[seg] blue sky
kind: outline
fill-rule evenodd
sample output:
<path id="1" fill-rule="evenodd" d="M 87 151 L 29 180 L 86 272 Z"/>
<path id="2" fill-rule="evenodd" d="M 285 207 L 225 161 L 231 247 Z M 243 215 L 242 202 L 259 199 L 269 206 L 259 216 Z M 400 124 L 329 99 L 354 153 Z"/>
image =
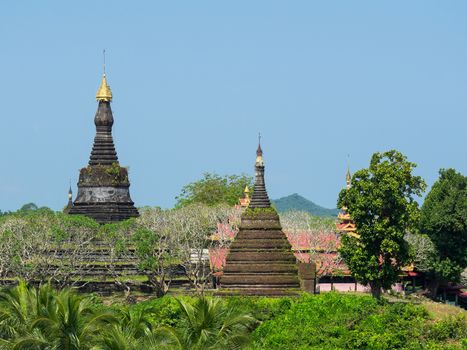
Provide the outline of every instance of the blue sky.
<path id="1" fill-rule="evenodd" d="M 13 210 L 30 201 L 59 210 L 65 205 L 69 179 L 75 192 L 79 169 L 87 164 L 94 135 L 95 95 L 102 71 L 102 49 L 106 48 L 108 80 L 114 95 L 114 138 L 121 164 L 130 167 L 131 195 L 137 206 L 145 205 L 171 207 L 182 186 L 200 178 L 206 170 L 224 174 L 252 173 L 258 132 L 262 133 L 268 191 L 273 199 L 297 192 L 323 206 L 334 207 L 339 190 L 344 186 L 347 157 L 349 153 L 351 170 L 366 167 L 373 152 L 397 148 L 419 165 L 416 171 L 431 185 L 437 177 L 438 168 L 453 167 L 465 174 L 467 167 L 467 1 L 272 1 L 78 1 L 5 1 L 0 4 L 0 109 L 1 126 L 0 210 Z"/>

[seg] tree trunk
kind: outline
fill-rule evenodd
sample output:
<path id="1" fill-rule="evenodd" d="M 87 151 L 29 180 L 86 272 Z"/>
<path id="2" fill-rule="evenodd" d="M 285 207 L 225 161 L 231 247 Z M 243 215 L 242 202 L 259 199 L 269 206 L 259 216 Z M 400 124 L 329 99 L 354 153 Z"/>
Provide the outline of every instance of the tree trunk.
<path id="1" fill-rule="evenodd" d="M 150 283 L 155 289 L 156 298 L 163 297 L 166 293 L 165 283 L 163 281 L 159 281 L 155 275 L 150 275 L 149 274 L 148 279 Z"/>
<path id="2" fill-rule="evenodd" d="M 429 289 L 429 295 L 431 299 L 435 300 L 437 296 L 438 290 L 440 283 L 440 282 L 437 278 L 433 277 L 433 280 L 431 280 L 428 287 Z"/>
<path id="3" fill-rule="evenodd" d="M 373 281 L 369 283 L 370 285 L 372 296 L 377 299 L 381 299 L 381 291 L 382 287 L 380 282 L 378 281 Z"/>

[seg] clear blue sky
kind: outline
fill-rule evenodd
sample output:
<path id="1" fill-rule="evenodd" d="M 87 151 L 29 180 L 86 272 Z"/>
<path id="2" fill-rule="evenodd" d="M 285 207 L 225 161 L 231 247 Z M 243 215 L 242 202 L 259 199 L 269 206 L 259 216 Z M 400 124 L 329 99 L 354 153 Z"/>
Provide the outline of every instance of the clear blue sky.
<path id="1" fill-rule="evenodd" d="M 114 138 L 121 164 L 130 166 L 131 195 L 137 205 L 171 207 L 182 186 L 201 177 L 203 172 L 214 171 L 223 174 L 252 174 L 258 131 L 263 134 L 267 186 L 271 197 L 276 198 L 297 192 L 323 206 L 334 207 L 339 190 L 344 186 L 347 154 L 351 155 L 351 170 L 367 167 L 372 152 L 397 148 L 419 165 L 417 172 L 431 185 L 437 177 L 438 168 L 453 167 L 465 174 L 467 167 L 467 1 L 277 1 L 3 1 L 0 5 L 0 108 L 1 128 L 0 210 L 13 210 L 30 201 L 59 210 L 65 205 L 69 179 L 75 192 L 79 169 L 87 164 L 95 132 L 93 120 L 96 109 L 95 95 L 102 71 L 102 49 L 106 48 L 108 80 L 114 95 Z"/>

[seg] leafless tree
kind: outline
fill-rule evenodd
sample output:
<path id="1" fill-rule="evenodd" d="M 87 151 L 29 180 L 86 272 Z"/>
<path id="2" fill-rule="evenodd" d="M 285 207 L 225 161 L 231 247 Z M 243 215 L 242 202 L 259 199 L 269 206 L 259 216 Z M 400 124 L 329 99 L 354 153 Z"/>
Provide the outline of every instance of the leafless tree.
<path id="1" fill-rule="evenodd" d="M 289 211 L 280 215 L 281 223 L 286 234 L 298 259 L 303 262 L 315 262 L 317 266 L 317 276 L 338 274 L 342 265 L 342 259 L 338 253 L 339 241 L 339 237 L 335 229 L 335 221 L 331 218 L 325 218 L 313 216 L 306 212 L 300 211 Z"/>

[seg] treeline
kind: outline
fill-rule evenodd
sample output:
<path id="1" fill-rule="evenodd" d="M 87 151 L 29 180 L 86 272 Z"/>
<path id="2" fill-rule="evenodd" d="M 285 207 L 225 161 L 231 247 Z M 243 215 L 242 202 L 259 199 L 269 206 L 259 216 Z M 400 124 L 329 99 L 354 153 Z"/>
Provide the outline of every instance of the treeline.
<path id="1" fill-rule="evenodd" d="M 115 278 L 116 283 L 124 284 L 132 281 L 132 276 L 127 276 L 126 280 L 120 276 L 120 264 L 135 258 L 140 275 L 145 275 L 160 296 L 166 293 L 174 276 L 173 266 L 178 266 L 195 290 L 202 291 L 210 280 L 211 272 L 206 250 L 213 246 L 227 244 L 228 240 L 222 238 L 215 240 L 209 239 L 220 227 L 225 230 L 235 230 L 238 223 L 239 209 L 222 205 L 211 207 L 199 204 L 192 204 L 177 209 L 163 210 L 156 208 L 142 208 L 140 217 L 116 224 L 100 225 L 90 218 L 42 210 L 14 213 L 0 218 L 0 277 L 4 280 L 19 278 L 29 282 L 44 282 L 49 280 L 59 287 L 85 282 L 93 275 L 93 269 L 98 269 L 104 275 Z M 105 255 L 106 261 L 96 259 Z M 94 278 L 99 281 L 99 275 Z"/>
<path id="2" fill-rule="evenodd" d="M 202 293 L 212 280 L 213 273 L 222 266 L 211 266 L 209 255 L 215 260 L 217 254 L 224 254 L 238 230 L 242 208 L 237 206 L 221 205 L 189 204 L 178 208 L 163 210 L 159 208 L 141 208 L 139 218 L 113 224 L 99 225 L 93 220 L 84 216 L 68 215 L 46 209 L 22 210 L 0 217 L 0 277 L 5 283 L 19 279 L 36 283 L 50 281 L 57 287 L 72 286 L 109 279 L 129 291 L 133 281 L 144 277 L 144 281 L 151 285 L 159 296 L 166 294 L 174 280 L 182 276 L 196 292 Z M 305 237 L 310 244 L 308 252 L 312 253 L 317 246 L 325 247 L 324 241 L 330 235 L 334 236 L 330 249 L 335 253 L 337 239 L 334 220 L 330 218 L 315 217 L 307 213 L 294 211 L 281 214 L 284 230 L 292 241 L 295 236 Z M 122 275 L 123 267 L 131 263 L 137 265 L 137 275 Z M 327 266 L 335 266 L 328 261 Z"/>
<path id="3" fill-rule="evenodd" d="M 352 176 L 350 188 L 341 190 L 338 201 L 338 207 L 347 209 L 356 225 L 356 234 L 342 236 L 340 253 L 353 276 L 363 284 L 370 285 L 373 295 L 379 298 L 381 291 L 389 289 L 398 280 L 402 267 L 414 262 L 419 270 L 425 272 L 431 282 L 430 287 L 432 297 L 436 297 L 438 285 L 450 282 L 459 282 L 463 271 L 467 266 L 467 177 L 451 169 L 441 169 L 439 179 L 432 187 L 420 209 L 416 198 L 422 195 L 426 188 L 425 181 L 419 176 L 413 175 L 416 164 L 409 162 L 405 156 L 398 151 L 393 150 L 383 153 L 375 153 L 371 158 L 369 167 L 356 171 Z"/>

